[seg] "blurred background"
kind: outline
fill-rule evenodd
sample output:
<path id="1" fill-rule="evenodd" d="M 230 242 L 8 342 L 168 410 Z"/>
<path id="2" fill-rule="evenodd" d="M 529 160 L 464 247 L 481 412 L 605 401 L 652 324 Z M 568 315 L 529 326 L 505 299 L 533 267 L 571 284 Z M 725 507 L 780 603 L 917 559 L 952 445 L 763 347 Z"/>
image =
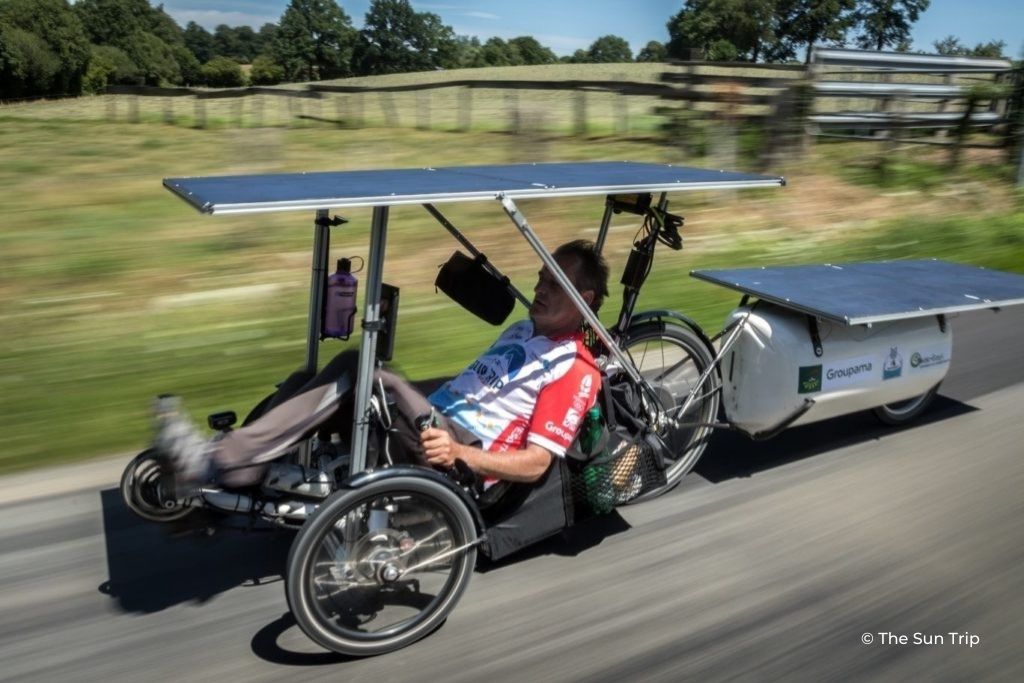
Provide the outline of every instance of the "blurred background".
<path id="1" fill-rule="evenodd" d="M 937 40 L 930 58 L 910 48 L 910 29 L 928 2 L 905 3 L 896 18 L 872 15 L 872 2 L 841 2 L 818 34 L 795 22 L 800 3 L 768 3 L 757 34 L 727 28 L 723 6 L 693 1 L 666 9 L 668 41 L 650 40 L 634 53 L 628 41 L 610 33 L 560 57 L 531 35 L 507 39 L 457 35 L 446 19 L 403 2 L 370 2 L 360 30 L 338 3 L 272 2 L 281 19 L 258 28 L 220 24 L 210 31 L 183 7 L 153 7 L 144 0 L 0 1 L 0 204 L 3 208 L 0 314 L 0 472 L 136 449 L 146 443 L 148 403 L 159 392 L 181 393 L 195 416 L 230 407 L 243 414 L 303 359 L 313 215 L 289 213 L 248 217 L 201 217 L 160 187 L 165 177 L 498 163 L 621 159 L 782 174 L 790 181 L 784 190 L 687 194 L 672 198 L 671 209 L 686 216 L 684 252 L 662 253 L 640 304 L 683 310 L 716 329 L 736 297 L 686 277 L 691 268 L 930 256 L 1024 272 L 1024 210 L 1021 203 L 1021 71 L 1003 55 L 1006 41 Z M 414 379 L 453 373 L 496 334 L 433 290 L 433 275 L 457 245 L 420 207 L 393 210 L 385 279 L 403 290 L 395 366 Z M 497 205 L 475 204 L 446 208 L 452 220 L 527 292 L 538 266 Z M 525 212 L 548 245 L 596 233 L 603 202 L 595 198 L 524 203 Z M 367 255 L 369 210 L 354 210 L 333 234 L 331 258 Z M 637 221 L 618 217 L 606 252 L 617 282 Z M 316 46 L 300 18 L 319 11 Z M 879 49 L 869 52 L 815 46 L 815 41 Z M 322 358 L 344 346 L 325 341 Z M 618 306 L 614 292 L 605 320 Z"/>

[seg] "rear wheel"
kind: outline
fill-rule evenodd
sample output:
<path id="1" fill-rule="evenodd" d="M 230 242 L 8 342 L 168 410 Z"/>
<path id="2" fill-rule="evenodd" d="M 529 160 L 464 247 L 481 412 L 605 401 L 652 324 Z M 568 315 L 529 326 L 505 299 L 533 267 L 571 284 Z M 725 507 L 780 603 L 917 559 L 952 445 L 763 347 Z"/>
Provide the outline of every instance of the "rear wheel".
<path id="1" fill-rule="evenodd" d="M 396 477 L 332 495 L 300 530 L 289 555 L 286 594 L 290 609 L 304 632 L 321 646 L 340 653 L 359 656 L 376 655 L 402 648 L 429 634 L 441 624 L 459 600 L 471 577 L 476 557 L 476 530 L 466 503 L 441 484 L 415 477 Z"/>
<path id="2" fill-rule="evenodd" d="M 928 391 L 923 394 L 906 400 L 883 405 L 872 410 L 875 415 L 881 422 L 891 426 L 897 426 L 909 422 L 917 417 L 926 410 L 933 400 L 939 388 L 938 383 Z"/>
<path id="3" fill-rule="evenodd" d="M 171 522 L 181 519 L 195 510 L 181 501 L 176 501 L 161 490 L 167 473 L 155 450 L 148 449 L 134 457 L 123 472 L 120 483 L 120 489 L 122 498 L 129 509 L 138 516 L 149 521 L 160 522 Z"/>
<path id="4" fill-rule="evenodd" d="M 705 342 L 691 331 L 677 326 L 655 323 L 642 325 L 629 331 L 624 346 L 639 372 L 654 389 L 663 410 L 675 423 L 662 425 L 658 432 L 668 447 L 668 465 L 666 469 L 666 484 L 637 498 L 633 502 L 650 499 L 672 489 L 693 468 L 703 452 L 712 431 L 710 424 L 716 420 L 720 398 L 720 382 L 716 372 L 711 371 L 703 384 L 698 388 L 699 377 L 712 365 L 713 357 Z M 683 413 L 683 408 L 691 394 L 695 396 Z"/>

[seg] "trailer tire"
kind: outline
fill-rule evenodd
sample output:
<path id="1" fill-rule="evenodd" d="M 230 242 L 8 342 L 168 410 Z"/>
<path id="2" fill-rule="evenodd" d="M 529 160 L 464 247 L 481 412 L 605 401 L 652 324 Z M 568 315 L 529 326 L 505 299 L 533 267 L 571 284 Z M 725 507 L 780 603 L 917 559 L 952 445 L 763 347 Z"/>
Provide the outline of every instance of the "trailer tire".
<path id="1" fill-rule="evenodd" d="M 941 383 L 940 382 L 923 394 L 901 401 L 880 406 L 873 409 L 874 415 L 883 423 L 890 426 L 897 426 L 905 424 L 915 419 L 927 409 L 933 400 Z"/>

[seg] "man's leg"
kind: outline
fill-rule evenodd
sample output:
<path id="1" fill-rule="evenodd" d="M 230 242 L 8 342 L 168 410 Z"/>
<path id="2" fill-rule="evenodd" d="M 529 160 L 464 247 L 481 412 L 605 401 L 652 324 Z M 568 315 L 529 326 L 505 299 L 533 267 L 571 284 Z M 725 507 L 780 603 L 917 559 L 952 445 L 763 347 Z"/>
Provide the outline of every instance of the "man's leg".
<path id="1" fill-rule="evenodd" d="M 292 448 L 311 431 L 322 424 L 335 414 L 343 398 L 354 389 L 358 351 L 347 351 L 340 354 L 293 396 L 275 405 L 250 424 L 227 433 L 212 444 L 211 457 L 221 473 L 220 480 L 228 486 L 242 486 L 258 483 L 265 472 L 265 464 L 279 457 Z"/>

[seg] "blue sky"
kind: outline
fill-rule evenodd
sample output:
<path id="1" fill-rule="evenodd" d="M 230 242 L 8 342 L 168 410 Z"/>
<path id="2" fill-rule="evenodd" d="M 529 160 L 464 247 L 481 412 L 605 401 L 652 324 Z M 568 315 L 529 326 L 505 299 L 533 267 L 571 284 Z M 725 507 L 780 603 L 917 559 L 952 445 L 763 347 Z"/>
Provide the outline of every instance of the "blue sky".
<path id="1" fill-rule="evenodd" d="M 436 13 L 460 35 L 475 35 L 483 40 L 492 36 L 507 38 L 530 34 L 562 56 L 586 47 L 600 35 L 615 34 L 628 39 L 635 53 L 649 40 L 667 41 L 668 36 L 665 24 L 683 5 L 683 0 L 448 0 L 426 1 L 412 0 L 416 10 Z M 930 51 L 932 41 L 953 34 L 969 45 L 990 40 L 1003 40 L 1007 43 L 1006 54 L 1019 58 L 1024 50 L 1024 0 L 932 0 L 930 7 L 915 25 L 912 36 L 915 48 Z M 289 0 L 163 0 L 165 10 L 183 26 L 189 21 L 195 21 L 211 30 L 218 24 L 259 26 L 268 22 L 277 22 Z M 361 24 L 370 0 L 341 0 L 340 4 L 358 28 Z"/>

